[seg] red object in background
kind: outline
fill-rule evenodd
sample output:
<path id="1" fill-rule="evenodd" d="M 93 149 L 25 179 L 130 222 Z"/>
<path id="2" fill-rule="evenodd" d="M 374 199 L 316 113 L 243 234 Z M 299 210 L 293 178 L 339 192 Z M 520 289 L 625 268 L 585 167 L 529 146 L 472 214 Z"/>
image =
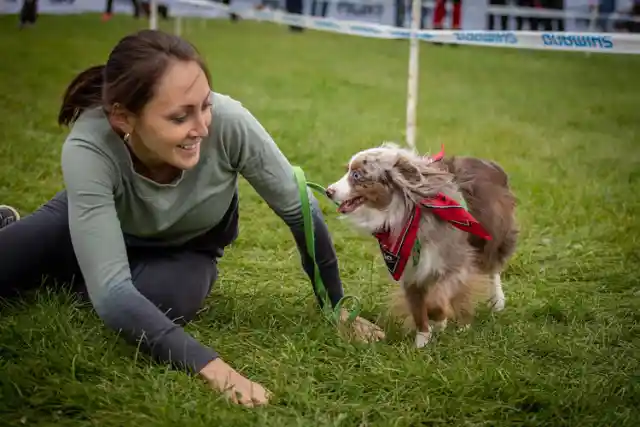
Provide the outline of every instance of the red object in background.
<path id="1" fill-rule="evenodd" d="M 443 29 L 443 21 L 446 14 L 446 9 L 445 7 L 447 0 L 437 0 L 434 12 L 433 23 L 433 27 L 436 29 Z M 462 0 L 453 0 L 452 29 L 461 29 L 461 12 Z"/>

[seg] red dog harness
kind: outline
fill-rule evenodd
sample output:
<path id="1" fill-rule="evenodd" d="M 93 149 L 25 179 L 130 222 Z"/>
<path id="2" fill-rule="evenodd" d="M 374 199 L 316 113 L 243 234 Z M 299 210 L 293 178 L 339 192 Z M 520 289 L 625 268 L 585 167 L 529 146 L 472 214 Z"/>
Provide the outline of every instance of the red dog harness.
<path id="1" fill-rule="evenodd" d="M 430 209 L 436 216 L 461 230 L 478 236 L 487 240 L 491 240 L 491 236 L 477 220 L 462 206 L 456 201 L 443 193 L 439 193 L 434 197 L 426 198 L 416 205 L 397 239 L 393 242 L 389 232 L 379 232 L 374 234 L 378 241 L 386 265 L 393 278 L 397 281 L 402 275 L 411 254 L 418 256 L 420 246 L 417 238 L 422 208 Z M 430 163 L 441 160 L 444 156 L 444 147 L 439 153 L 429 158 Z"/>

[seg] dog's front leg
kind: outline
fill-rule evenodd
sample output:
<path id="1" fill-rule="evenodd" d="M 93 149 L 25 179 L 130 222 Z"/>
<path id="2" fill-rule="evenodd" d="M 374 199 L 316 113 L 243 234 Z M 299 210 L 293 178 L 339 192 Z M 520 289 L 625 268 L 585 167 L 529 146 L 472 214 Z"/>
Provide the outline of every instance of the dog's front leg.
<path id="1" fill-rule="evenodd" d="M 502 285 L 500 273 L 499 272 L 492 275 L 492 281 L 490 299 L 489 305 L 492 311 L 498 312 L 503 310 L 505 306 L 505 297 Z"/>
<path id="2" fill-rule="evenodd" d="M 415 346 L 420 349 L 429 343 L 432 334 L 427 311 L 427 305 L 425 299 L 426 290 L 423 288 L 416 285 L 409 285 L 406 290 L 406 297 L 415 323 L 416 329 Z"/>

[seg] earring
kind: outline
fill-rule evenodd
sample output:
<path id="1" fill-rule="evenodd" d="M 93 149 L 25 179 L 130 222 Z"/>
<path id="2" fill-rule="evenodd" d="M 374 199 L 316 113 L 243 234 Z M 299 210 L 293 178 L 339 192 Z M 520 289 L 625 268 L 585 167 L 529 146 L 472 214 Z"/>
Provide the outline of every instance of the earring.
<path id="1" fill-rule="evenodd" d="M 129 143 L 130 135 L 129 133 L 125 133 L 124 137 L 123 138 L 126 143 Z"/>

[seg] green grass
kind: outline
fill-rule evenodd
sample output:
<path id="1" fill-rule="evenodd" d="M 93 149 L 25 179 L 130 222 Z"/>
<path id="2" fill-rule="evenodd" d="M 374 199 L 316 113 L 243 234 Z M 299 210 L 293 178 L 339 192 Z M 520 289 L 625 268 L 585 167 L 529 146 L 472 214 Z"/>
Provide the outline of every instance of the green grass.
<path id="1" fill-rule="evenodd" d="M 0 313 L 0 417 L 2 425 L 77 426 L 407 426 L 430 425 L 499 426 L 635 426 L 640 418 L 640 289 L 639 268 L 640 204 L 640 61 L 638 57 L 433 46 L 422 44 L 418 117 L 420 151 L 435 152 L 444 141 L 448 153 L 490 157 L 507 169 L 520 202 L 518 216 L 523 231 L 518 251 L 504 277 L 508 308 L 497 316 L 482 310 L 470 332 L 448 331 L 420 352 L 385 318 L 378 319 L 388 332 L 388 341 L 374 345 L 353 345 L 343 341 L 321 320 L 288 229 L 243 180 L 241 190 L 241 235 L 221 262 L 221 276 L 202 314 L 187 330 L 217 349 L 235 368 L 276 393 L 270 407 L 250 410 L 227 404 L 199 380 L 154 364 L 104 327 L 94 313 L 60 292 L 44 291 L 22 302 L 12 301 Z M 311 180 L 325 184 L 337 178 L 351 153 L 387 140 L 404 141 L 407 42 L 365 39 L 318 32 L 290 35 L 286 29 L 269 24 L 190 21 L 184 34 L 203 51 L 212 69 L 214 89 L 240 99 L 265 125 L 292 163 L 302 166 Z M 15 17 L 0 16 L 0 203 L 13 204 L 28 214 L 61 188 L 59 155 L 65 132 L 54 124 L 62 92 L 75 73 L 92 64 L 104 62 L 111 46 L 123 35 L 145 24 L 122 16 L 105 25 L 95 16 L 41 17 L 37 27 L 19 33 Z M 361 297 L 366 316 L 375 319 L 384 311 L 384 294 L 391 286 L 373 240 L 361 237 L 337 220 L 331 204 L 321 200 L 338 251 L 346 292 Z"/>

